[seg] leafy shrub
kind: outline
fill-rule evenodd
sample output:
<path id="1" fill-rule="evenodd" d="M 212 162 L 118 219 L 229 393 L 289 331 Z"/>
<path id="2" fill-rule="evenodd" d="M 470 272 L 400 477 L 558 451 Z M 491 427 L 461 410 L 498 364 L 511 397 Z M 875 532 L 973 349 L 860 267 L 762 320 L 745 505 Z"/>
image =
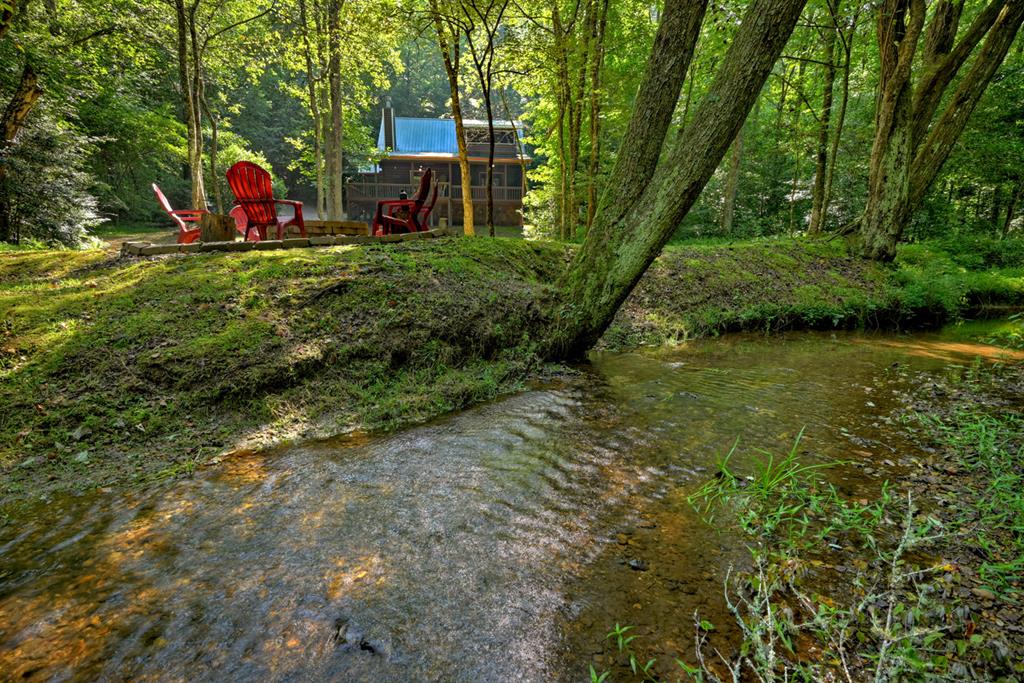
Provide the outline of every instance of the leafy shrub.
<path id="1" fill-rule="evenodd" d="M 936 241 L 935 245 L 948 255 L 953 262 L 968 269 L 977 270 L 998 267 L 1024 267 L 1024 239 L 1007 239 L 1003 240 L 982 236 L 958 234 Z"/>
<path id="2" fill-rule="evenodd" d="M 77 246 L 87 235 L 88 230 L 104 222 L 97 210 L 97 201 L 92 192 L 92 178 L 86 170 L 86 161 L 93 141 L 79 133 L 67 123 L 59 121 L 44 109 L 39 109 L 31 118 L 0 162 L 8 165 L 9 170 L 0 187 L 0 196 L 9 206 L 13 241 L 33 239 L 52 245 Z"/>

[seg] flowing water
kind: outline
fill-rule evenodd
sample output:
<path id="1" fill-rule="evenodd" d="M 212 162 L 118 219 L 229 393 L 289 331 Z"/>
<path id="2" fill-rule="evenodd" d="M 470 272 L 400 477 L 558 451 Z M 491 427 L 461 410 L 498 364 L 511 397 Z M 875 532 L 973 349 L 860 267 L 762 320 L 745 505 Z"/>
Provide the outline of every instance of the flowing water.
<path id="1" fill-rule="evenodd" d="M 732 336 L 671 350 L 595 355 L 581 379 L 546 386 L 391 435 L 325 441 L 232 458 L 189 479 L 130 493 L 100 493 L 49 501 L 0 529 L 0 680 L 116 680 L 585 681 L 587 664 L 610 662 L 605 634 L 615 622 L 636 624 L 652 649 L 665 655 L 691 653 L 694 610 L 720 624 L 718 638 L 731 638 L 722 604 L 722 583 L 729 566 L 743 566 L 750 555 L 738 540 L 703 524 L 684 498 L 710 476 L 717 458 L 735 443 L 787 451 L 802 428 L 801 456 L 805 461 L 852 460 L 872 465 L 873 478 L 851 464 L 829 472 L 845 493 L 877 489 L 881 477 L 896 477 L 914 448 L 887 419 L 913 372 L 964 363 L 994 350 L 944 334 L 908 336 L 794 334 L 773 338 Z"/>

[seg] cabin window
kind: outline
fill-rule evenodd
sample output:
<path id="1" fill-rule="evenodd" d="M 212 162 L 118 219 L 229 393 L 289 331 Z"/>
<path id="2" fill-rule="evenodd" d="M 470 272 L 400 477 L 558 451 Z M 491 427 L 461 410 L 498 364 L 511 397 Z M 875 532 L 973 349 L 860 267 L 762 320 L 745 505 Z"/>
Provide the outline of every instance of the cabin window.
<path id="1" fill-rule="evenodd" d="M 472 165 L 472 185 L 478 187 L 482 187 L 486 185 L 486 166 L 482 165 Z"/>
<path id="2" fill-rule="evenodd" d="M 519 187 L 522 183 L 522 168 L 518 165 L 510 165 L 505 167 L 506 169 L 506 179 L 509 187 Z"/>
<path id="3" fill-rule="evenodd" d="M 474 187 L 486 187 L 487 170 L 485 165 L 474 165 L 472 169 L 472 183 Z M 493 186 L 498 187 L 505 186 L 505 168 L 502 166 L 496 166 L 493 175 Z"/>

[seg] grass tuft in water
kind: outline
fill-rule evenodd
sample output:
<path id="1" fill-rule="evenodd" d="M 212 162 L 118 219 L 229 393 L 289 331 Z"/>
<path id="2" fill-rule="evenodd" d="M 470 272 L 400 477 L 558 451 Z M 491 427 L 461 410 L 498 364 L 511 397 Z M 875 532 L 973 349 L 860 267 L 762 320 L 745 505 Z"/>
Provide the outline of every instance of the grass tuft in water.
<path id="1" fill-rule="evenodd" d="M 881 498 L 874 504 L 868 505 L 844 499 L 833 486 L 818 475 L 824 470 L 842 464 L 837 462 L 804 464 L 798 458 L 803 429 L 787 453 L 780 456 L 758 447 L 751 475 L 739 475 L 730 468 L 730 462 L 739 445 L 738 439 L 727 454 L 719 461 L 716 475 L 688 497 L 688 501 L 708 524 L 715 525 L 719 514 L 724 513 L 732 516 L 723 523 L 738 525 L 748 537 L 762 541 L 772 540 L 784 544 L 787 551 L 796 552 L 821 543 L 839 534 L 856 536 L 865 546 L 872 547 L 876 544 L 874 535 L 889 499 L 889 486 L 883 485 Z"/>

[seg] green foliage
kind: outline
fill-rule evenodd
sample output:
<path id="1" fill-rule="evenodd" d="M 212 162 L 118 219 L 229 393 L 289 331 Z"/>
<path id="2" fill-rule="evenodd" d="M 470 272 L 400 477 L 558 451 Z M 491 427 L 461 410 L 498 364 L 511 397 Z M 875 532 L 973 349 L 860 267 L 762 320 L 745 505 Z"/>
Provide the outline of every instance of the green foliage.
<path id="1" fill-rule="evenodd" d="M 92 141 L 46 111 L 40 111 L 26 127 L 13 146 L 9 148 L 0 161 L 8 166 L 8 173 L 0 185 L 0 191 L 10 206 L 12 223 L 16 228 L 15 239 L 41 242 L 51 245 L 78 246 L 89 230 L 103 222 L 98 212 L 98 203 L 92 192 L 92 180 L 87 171 L 87 157 L 92 150 Z"/>
<path id="2" fill-rule="evenodd" d="M 983 339 L 985 343 L 1014 350 L 1020 350 L 1024 349 L 1024 314 L 1017 313 L 1010 316 L 1006 325 L 990 334 Z"/>
<path id="3" fill-rule="evenodd" d="M 688 501 L 704 518 L 707 523 L 714 524 L 717 510 L 727 509 L 735 515 L 736 523 L 750 537 L 773 541 L 782 552 L 804 551 L 819 546 L 826 539 L 840 533 L 850 535 L 869 547 L 876 546 L 875 533 L 890 499 L 887 486 L 883 486 L 881 498 L 870 506 L 844 499 L 831 484 L 819 479 L 819 472 L 839 463 L 802 464 L 798 458 L 800 443 L 803 434 L 802 429 L 789 451 L 781 457 L 761 449 L 756 449 L 751 474 L 739 475 L 731 470 L 729 464 L 739 444 L 738 440 L 718 463 L 716 476 L 688 497 Z"/>

